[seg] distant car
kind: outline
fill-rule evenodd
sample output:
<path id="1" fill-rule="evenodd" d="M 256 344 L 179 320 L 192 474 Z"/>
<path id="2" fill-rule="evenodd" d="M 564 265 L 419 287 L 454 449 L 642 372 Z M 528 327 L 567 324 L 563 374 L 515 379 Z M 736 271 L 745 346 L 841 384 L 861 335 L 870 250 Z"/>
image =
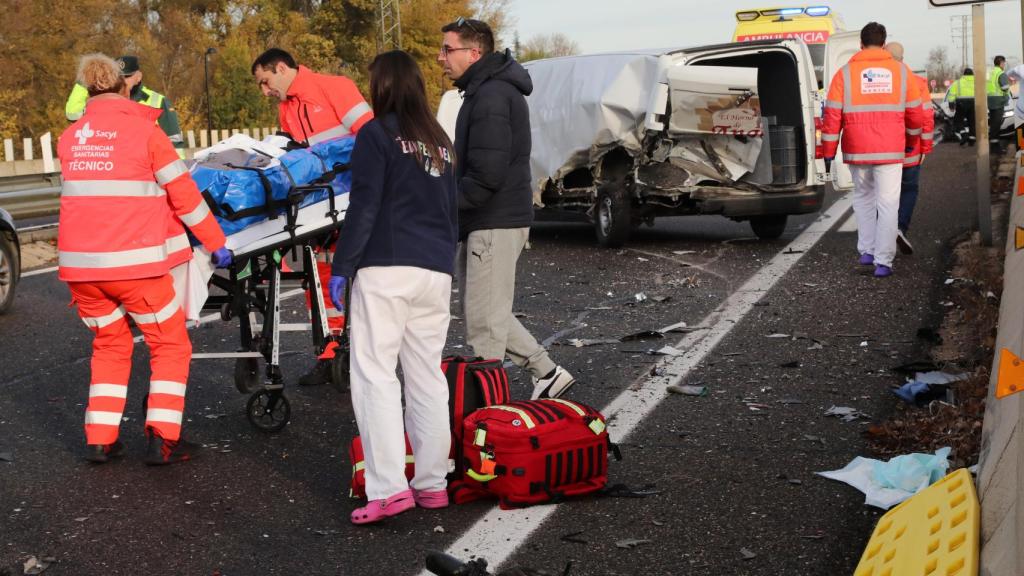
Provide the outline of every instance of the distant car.
<path id="1" fill-rule="evenodd" d="M 0 314 L 6 312 L 12 305 L 17 284 L 20 278 L 20 245 L 13 217 L 6 211 L 0 208 Z"/>

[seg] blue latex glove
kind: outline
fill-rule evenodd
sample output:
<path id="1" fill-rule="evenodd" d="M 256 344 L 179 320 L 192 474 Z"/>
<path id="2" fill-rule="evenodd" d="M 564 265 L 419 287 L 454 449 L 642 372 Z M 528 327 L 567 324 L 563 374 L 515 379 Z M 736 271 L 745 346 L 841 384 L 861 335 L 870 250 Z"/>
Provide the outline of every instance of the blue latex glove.
<path id="1" fill-rule="evenodd" d="M 328 290 L 331 302 L 339 312 L 344 312 L 344 293 L 346 285 L 346 278 L 341 276 L 331 276 L 328 286 Z"/>
<path id="2" fill-rule="evenodd" d="M 233 253 L 225 247 L 221 247 L 212 254 L 212 261 L 216 268 L 226 268 L 232 264 L 233 260 Z"/>

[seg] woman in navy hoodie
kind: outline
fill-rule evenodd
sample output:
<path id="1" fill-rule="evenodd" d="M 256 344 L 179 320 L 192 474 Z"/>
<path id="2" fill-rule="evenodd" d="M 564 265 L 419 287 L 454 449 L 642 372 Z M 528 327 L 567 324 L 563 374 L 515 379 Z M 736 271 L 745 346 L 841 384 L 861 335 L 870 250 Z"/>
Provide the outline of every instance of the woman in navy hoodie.
<path id="1" fill-rule="evenodd" d="M 414 507 L 441 508 L 448 505 L 446 482 L 450 437 L 448 417 L 448 387 L 439 367 L 450 320 L 449 304 L 458 231 L 457 218 L 457 186 L 454 174 L 452 144 L 429 110 L 422 73 L 411 56 L 399 50 L 378 55 L 370 65 L 370 93 L 375 117 L 358 132 L 351 160 L 352 180 L 349 204 L 333 264 L 329 289 L 333 304 L 341 310 L 345 284 L 351 280 L 350 343 L 351 396 L 364 449 L 367 504 L 351 513 L 353 524 L 370 524 Z M 410 436 L 417 472 L 411 483 L 405 479 L 405 432 Z M 403 368 L 406 409 L 403 423 L 402 388 L 395 372 L 399 360 Z"/>

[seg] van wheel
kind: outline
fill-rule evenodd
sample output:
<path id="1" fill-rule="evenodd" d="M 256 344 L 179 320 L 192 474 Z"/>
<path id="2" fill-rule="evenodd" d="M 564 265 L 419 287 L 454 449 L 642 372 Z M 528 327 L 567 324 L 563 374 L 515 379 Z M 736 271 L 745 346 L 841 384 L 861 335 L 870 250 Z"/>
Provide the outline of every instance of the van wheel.
<path id="1" fill-rule="evenodd" d="M 19 275 L 19 263 L 17 249 L 13 241 L 8 239 L 6 233 L 0 232 L 0 313 L 6 312 L 11 306 L 14 299 L 16 286 Z"/>
<path id="2" fill-rule="evenodd" d="M 754 233 L 762 240 L 774 240 L 779 238 L 784 233 L 788 217 L 787 215 L 768 215 L 766 216 L 755 216 L 750 219 L 750 225 Z"/>
<path id="3" fill-rule="evenodd" d="M 595 230 L 598 242 L 602 247 L 613 248 L 621 246 L 628 240 L 632 226 L 630 213 L 631 205 L 626 184 L 624 177 L 614 179 L 601 185 L 598 191 L 594 217 Z"/>

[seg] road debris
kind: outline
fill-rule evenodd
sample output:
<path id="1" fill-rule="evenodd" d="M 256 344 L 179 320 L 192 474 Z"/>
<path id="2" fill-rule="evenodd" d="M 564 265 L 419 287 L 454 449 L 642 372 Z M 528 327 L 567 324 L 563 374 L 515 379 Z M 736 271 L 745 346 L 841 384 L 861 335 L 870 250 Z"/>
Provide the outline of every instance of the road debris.
<path id="1" fill-rule="evenodd" d="M 35 556 L 30 556 L 23 564 L 23 573 L 26 575 L 37 575 L 49 568 L 51 564 L 56 563 L 56 558 L 51 556 L 45 556 L 41 559 L 39 559 Z"/>
<path id="2" fill-rule="evenodd" d="M 624 539 L 616 542 L 616 547 L 626 549 L 631 549 L 641 545 L 652 543 L 652 540 L 642 539 Z"/>
<path id="3" fill-rule="evenodd" d="M 569 543 L 582 544 L 588 544 L 589 542 L 587 540 L 577 537 L 581 535 L 586 531 L 578 531 L 569 534 L 563 535 L 560 538 L 561 541 Z"/>
<path id="4" fill-rule="evenodd" d="M 739 550 L 744 560 L 751 560 L 757 557 L 757 554 L 750 550 L 744 547 Z"/>
<path id="5" fill-rule="evenodd" d="M 625 342 L 640 341 L 652 339 L 662 339 L 665 337 L 663 333 L 655 330 L 643 330 L 638 332 L 626 335 L 619 339 L 620 342 Z"/>
<path id="6" fill-rule="evenodd" d="M 833 405 L 823 414 L 826 416 L 836 416 L 841 418 L 845 422 L 851 422 L 861 418 L 868 419 L 870 416 L 852 407 L 838 406 Z"/>
<path id="7" fill-rule="evenodd" d="M 913 453 L 897 456 L 886 462 L 868 458 L 857 457 L 842 469 L 816 473 L 821 476 L 849 484 L 864 493 L 866 505 L 887 509 L 909 498 L 945 476 L 949 467 L 948 457 L 951 451 L 949 447 L 939 448 L 934 454 Z"/>
<path id="8" fill-rule="evenodd" d="M 7 462 L 13 462 L 14 460 L 13 453 L 8 451 L 0 452 L 0 461 Z"/>
<path id="9" fill-rule="evenodd" d="M 707 386 L 687 385 L 680 386 L 676 385 L 671 385 L 666 387 L 666 390 L 670 393 L 691 396 L 706 396 L 708 392 Z"/>

